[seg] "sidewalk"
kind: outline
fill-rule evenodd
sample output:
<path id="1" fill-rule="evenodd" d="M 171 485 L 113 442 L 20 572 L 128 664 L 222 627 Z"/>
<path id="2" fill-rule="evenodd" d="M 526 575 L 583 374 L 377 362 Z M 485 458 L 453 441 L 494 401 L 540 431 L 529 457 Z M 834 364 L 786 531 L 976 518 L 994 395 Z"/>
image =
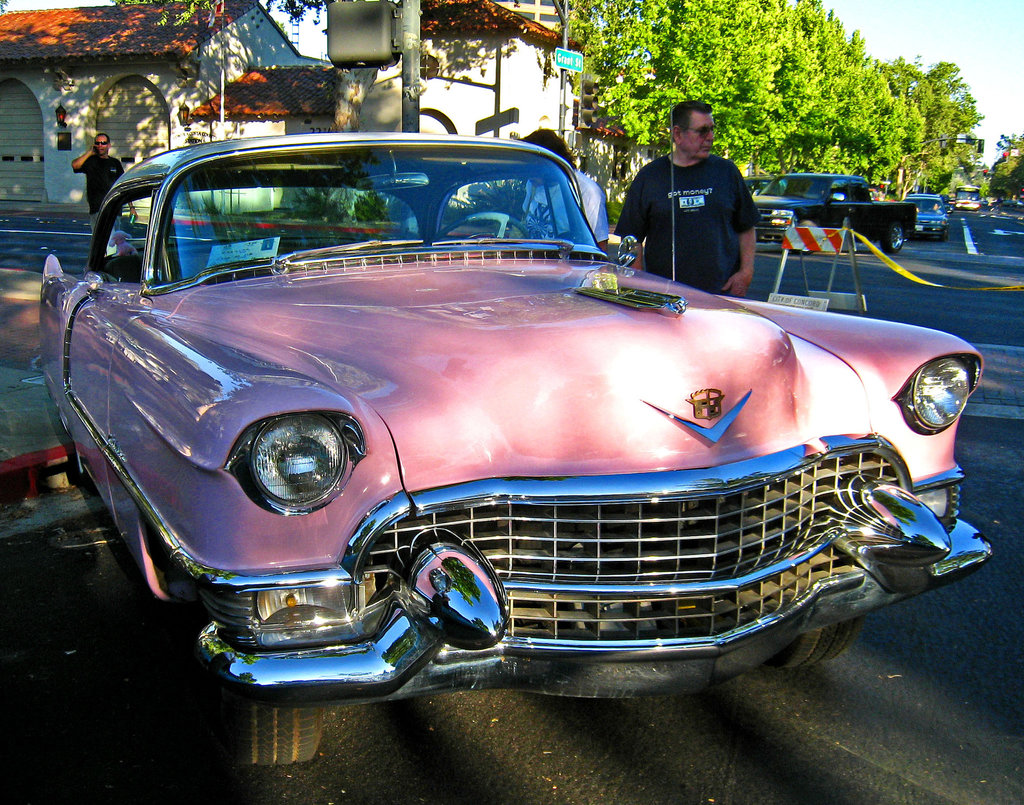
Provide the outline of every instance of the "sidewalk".
<path id="1" fill-rule="evenodd" d="M 68 453 L 69 441 L 43 383 L 39 362 L 38 316 L 41 275 L 34 272 L 0 269 L 0 330 L 4 335 L 0 349 L 0 503 L 12 502 L 39 494 L 65 469 Z"/>

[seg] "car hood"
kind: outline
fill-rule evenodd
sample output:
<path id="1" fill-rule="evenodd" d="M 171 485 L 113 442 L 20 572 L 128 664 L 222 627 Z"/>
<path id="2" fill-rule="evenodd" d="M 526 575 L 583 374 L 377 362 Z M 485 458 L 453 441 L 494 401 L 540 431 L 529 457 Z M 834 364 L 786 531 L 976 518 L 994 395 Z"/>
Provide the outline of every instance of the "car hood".
<path id="1" fill-rule="evenodd" d="M 805 207 L 809 205 L 814 205 L 823 203 L 819 200 L 797 197 L 786 197 L 758 195 L 753 198 L 755 205 L 760 209 L 793 209 L 799 207 Z"/>
<path id="2" fill-rule="evenodd" d="M 406 488 L 411 491 L 484 478 L 589 475 L 707 467 L 810 443 L 820 436 L 871 432 L 864 390 L 855 372 L 828 352 L 791 335 L 767 318 L 724 299 L 644 276 L 623 282 L 685 294 L 690 307 L 679 317 L 628 307 L 574 293 L 587 272 L 558 264 L 508 262 L 497 269 L 485 266 L 369 273 L 359 276 L 301 275 L 255 279 L 197 288 L 177 294 L 169 323 L 258 356 L 265 364 L 286 367 L 373 408 L 388 427 L 395 444 Z"/>

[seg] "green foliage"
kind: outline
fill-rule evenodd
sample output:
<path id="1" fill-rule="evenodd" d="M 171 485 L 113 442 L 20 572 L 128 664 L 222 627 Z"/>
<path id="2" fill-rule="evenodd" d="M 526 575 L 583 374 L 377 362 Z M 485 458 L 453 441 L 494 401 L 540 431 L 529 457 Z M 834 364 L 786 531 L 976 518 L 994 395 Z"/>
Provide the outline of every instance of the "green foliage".
<path id="1" fill-rule="evenodd" d="M 875 181 L 894 178 L 900 186 L 924 173 L 931 181 L 967 158 L 970 146 L 957 147 L 954 153 L 937 160 L 934 148 L 922 151 L 929 137 L 970 132 L 980 119 L 974 102 L 955 65 L 943 62 L 926 71 L 901 60 L 888 66 L 868 57 L 859 33 L 847 34 L 841 21 L 823 7 L 822 0 L 718 0 L 577 0 L 573 8 L 572 35 L 584 43 L 589 67 L 601 83 L 603 106 L 638 143 L 667 147 L 667 114 L 674 104 L 690 97 L 710 102 L 716 111 L 716 150 L 760 172 L 815 170 L 857 173 Z"/>
<path id="2" fill-rule="evenodd" d="M 992 195 L 1007 199 L 1021 199 L 1024 194 L 1024 159 L 1020 155 L 1024 148 L 1024 133 L 1013 136 L 1003 135 L 998 144 L 1001 152 L 1007 154 L 998 159 L 990 176 L 989 191 Z"/>

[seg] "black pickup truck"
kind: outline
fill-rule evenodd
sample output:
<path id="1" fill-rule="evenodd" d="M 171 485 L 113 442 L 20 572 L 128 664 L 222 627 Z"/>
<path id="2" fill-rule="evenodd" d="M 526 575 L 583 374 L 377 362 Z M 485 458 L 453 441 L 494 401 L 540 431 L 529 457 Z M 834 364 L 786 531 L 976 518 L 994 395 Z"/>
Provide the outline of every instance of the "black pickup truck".
<path id="1" fill-rule="evenodd" d="M 907 234 L 914 231 L 917 210 L 913 203 L 903 202 L 872 201 L 869 186 L 864 178 L 850 175 L 796 173 L 779 176 L 753 198 L 761 216 L 757 229 L 757 240 L 763 242 L 780 242 L 786 229 L 794 225 L 839 228 L 847 218 L 852 229 L 870 239 L 878 241 L 885 252 L 894 253 L 901 249 Z"/>

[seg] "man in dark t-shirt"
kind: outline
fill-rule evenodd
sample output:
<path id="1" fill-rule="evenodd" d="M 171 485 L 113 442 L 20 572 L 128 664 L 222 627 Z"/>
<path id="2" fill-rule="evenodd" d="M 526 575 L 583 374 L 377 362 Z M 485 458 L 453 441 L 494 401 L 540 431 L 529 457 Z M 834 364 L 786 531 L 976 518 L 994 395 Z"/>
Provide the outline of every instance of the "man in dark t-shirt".
<path id="1" fill-rule="evenodd" d="M 89 207 L 91 229 L 95 230 L 95 222 L 102 200 L 117 178 L 124 172 L 121 162 L 109 154 L 110 138 L 104 133 L 98 133 L 94 138 L 93 144 L 89 151 L 71 161 L 73 172 L 86 174 L 86 195 Z"/>
<path id="2" fill-rule="evenodd" d="M 673 153 L 650 162 L 638 172 L 630 187 L 615 231 L 618 236 L 634 235 L 641 244 L 638 265 L 647 271 L 686 283 L 710 292 L 744 296 L 752 280 L 756 240 L 754 227 L 760 217 L 739 170 L 731 161 L 711 154 L 714 136 L 714 124 L 710 105 L 697 101 L 685 101 L 672 108 Z"/>

